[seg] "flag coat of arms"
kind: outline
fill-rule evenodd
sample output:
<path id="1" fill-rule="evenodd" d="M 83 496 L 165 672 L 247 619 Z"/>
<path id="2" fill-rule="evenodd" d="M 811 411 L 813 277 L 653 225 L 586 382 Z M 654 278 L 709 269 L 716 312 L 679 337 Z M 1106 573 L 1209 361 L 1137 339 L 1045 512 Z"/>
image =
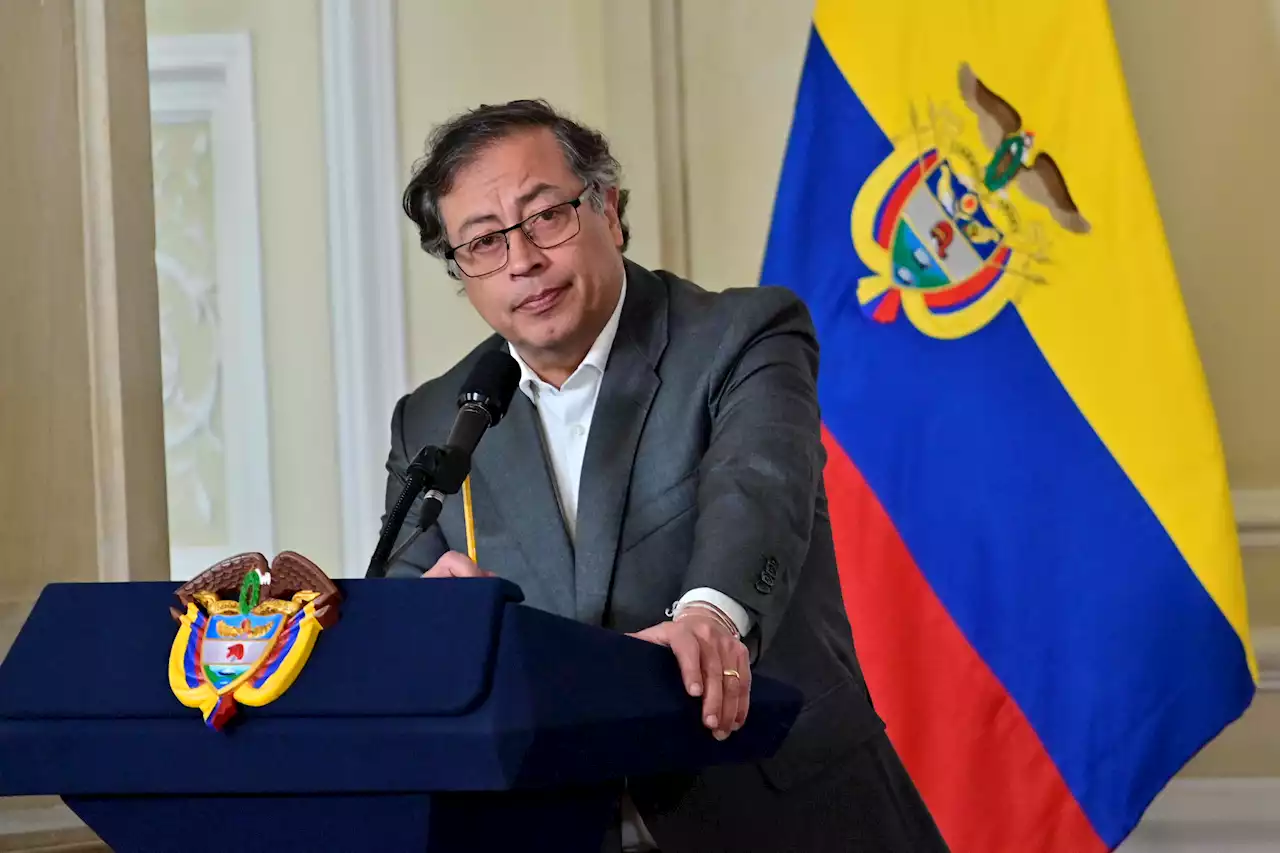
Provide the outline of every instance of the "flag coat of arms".
<path id="1" fill-rule="evenodd" d="M 825 476 L 846 603 L 876 709 L 956 853 L 1084 853 L 1114 849 L 1130 833 L 1153 798 L 1193 755 L 1250 705 L 1256 682 L 1238 543 L 1217 425 L 1145 167 L 1104 0 L 1021 3 L 823 0 L 816 5 L 760 283 L 793 288 L 810 306 L 823 351 L 819 387 L 829 459 Z"/>

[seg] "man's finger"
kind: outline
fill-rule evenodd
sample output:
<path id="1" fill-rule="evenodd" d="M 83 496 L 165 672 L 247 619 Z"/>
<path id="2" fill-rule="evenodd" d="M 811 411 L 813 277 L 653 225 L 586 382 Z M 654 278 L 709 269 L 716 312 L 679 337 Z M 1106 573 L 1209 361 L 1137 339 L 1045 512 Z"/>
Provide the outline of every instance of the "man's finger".
<path id="1" fill-rule="evenodd" d="M 734 731 L 740 728 L 745 722 L 749 710 L 751 677 L 748 651 L 744 646 L 740 646 L 737 652 L 737 664 L 734 668 L 739 672 L 740 678 L 735 680 L 740 682 L 737 713 L 732 726 Z"/>
<path id="2" fill-rule="evenodd" d="M 481 569 L 465 555 L 454 551 L 449 551 L 442 555 L 433 567 L 422 576 L 426 578 L 446 578 L 495 577 L 494 573 Z"/>
<path id="3" fill-rule="evenodd" d="M 722 739 L 736 729 L 743 697 L 741 671 L 738 665 L 738 657 L 736 651 L 737 641 L 727 636 L 716 641 L 718 653 L 723 664 L 720 676 L 723 688 L 722 712 L 719 716 L 719 724 L 716 728 L 716 735 Z M 737 677 L 726 674 L 730 669 L 740 673 Z"/>
<path id="4" fill-rule="evenodd" d="M 722 661 L 715 637 L 700 637 L 698 641 L 701 653 L 701 668 L 704 680 L 703 720 L 706 726 L 713 730 L 719 730 L 724 719 L 723 714 L 724 679 Z"/>
<path id="5" fill-rule="evenodd" d="M 667 643 L 676 657 L 687 692 L 692 696 L 701 696 L 706 688 L 701 665 L 701 650 L 698 642 L 690 633 L 683 631 L 673 631 L 669 633 Z"/>

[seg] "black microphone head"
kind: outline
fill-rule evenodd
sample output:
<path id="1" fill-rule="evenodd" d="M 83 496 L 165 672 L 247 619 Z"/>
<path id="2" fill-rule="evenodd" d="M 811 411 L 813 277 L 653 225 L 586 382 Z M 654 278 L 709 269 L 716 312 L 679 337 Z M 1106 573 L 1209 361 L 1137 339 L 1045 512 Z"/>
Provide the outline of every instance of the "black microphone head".
<path id="1" fill-rule="evenodd" d="M 486 410 L 490 418 L 490 426 L 496 425 L 505 414 L 518 387 L 521 372 L 515 360 L 507 353 L 501 350 L 490 350 L 480 357 L 463 385 L 458 398 L 459 407 L 467 403 L 478 404 Z"/>

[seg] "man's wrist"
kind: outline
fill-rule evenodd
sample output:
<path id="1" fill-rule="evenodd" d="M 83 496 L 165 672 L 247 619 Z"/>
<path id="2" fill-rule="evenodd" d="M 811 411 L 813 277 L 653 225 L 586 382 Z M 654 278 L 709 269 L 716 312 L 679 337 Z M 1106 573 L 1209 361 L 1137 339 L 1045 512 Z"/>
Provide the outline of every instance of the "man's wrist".
<path id="1" fill-rule="evenodd" d="M 742 605 L 730 597 L 716 590 L 704 587 L 688 591 L 674 604 L 667 614 L 676 620 L 687 608 L 698 607 L 704 612 L 709 612 L 725 623 L 726 627 L 740 639 L 750 633 L 753 626 L 751 615 Z"/>
<path id="2" fill-rule="evenodd" d="M 697 616 L 710 619 L 719 625 L 735 639 L 740 640 L 741 636 L 736 626 L 730 618 L 717 608 L 704 602 L 690 602 L 677 609 L 673 617 L 673 621 L 679 622 L 692 616 Z"/>

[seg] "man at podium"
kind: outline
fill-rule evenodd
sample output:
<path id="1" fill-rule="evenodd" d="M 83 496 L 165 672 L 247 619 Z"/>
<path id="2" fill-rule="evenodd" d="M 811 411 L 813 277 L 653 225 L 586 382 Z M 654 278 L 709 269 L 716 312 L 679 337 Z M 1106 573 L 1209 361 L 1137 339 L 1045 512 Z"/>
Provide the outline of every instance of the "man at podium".
<path id="1" fill-rule="evenodd" d="M 692 700 L 699 702 L 709 737 L 730 738 L 749 716 L 752 672 L 766 674 L 802 689 L 806 704 L 779 752 L 760 765 L 714 767 L 691 779 L 632 779 L 620 807 L 618 848 L 626 850 L 863 851 L 924 853 L 947 849 L 871 707 L 842 600 L 822 479 L 824 461 L 816 388 L 818 347 L 805 305 L 786 288 L 752 287 L 714 293 L 666 272 L 647 270 L 628 260 L 627 192 L 605 138 L 536 100 L 472 109 L 435 130 L 404 194 L 405 211 L 418 227 L 423 250 L 443 260 L 493 334 L 451 370 L 401 399 L 392 414 L 387 510 L 396 499 L 409 462 L 422 447 L 446 435 L 456 415 L 459 386 L 485 352 L 505 349 L 519 366 L 520 382 L 505 418 L 480 444 L 472 459 L 472 502 L 479 567 L 468 558 L 463 501 L 448 501 L 437 520 L 387 568 L 388 578 L 502 576 L 521 586 L 528 605 L 670 647 Z M 400 541 L 416 526 L 414 507 Z"/>

